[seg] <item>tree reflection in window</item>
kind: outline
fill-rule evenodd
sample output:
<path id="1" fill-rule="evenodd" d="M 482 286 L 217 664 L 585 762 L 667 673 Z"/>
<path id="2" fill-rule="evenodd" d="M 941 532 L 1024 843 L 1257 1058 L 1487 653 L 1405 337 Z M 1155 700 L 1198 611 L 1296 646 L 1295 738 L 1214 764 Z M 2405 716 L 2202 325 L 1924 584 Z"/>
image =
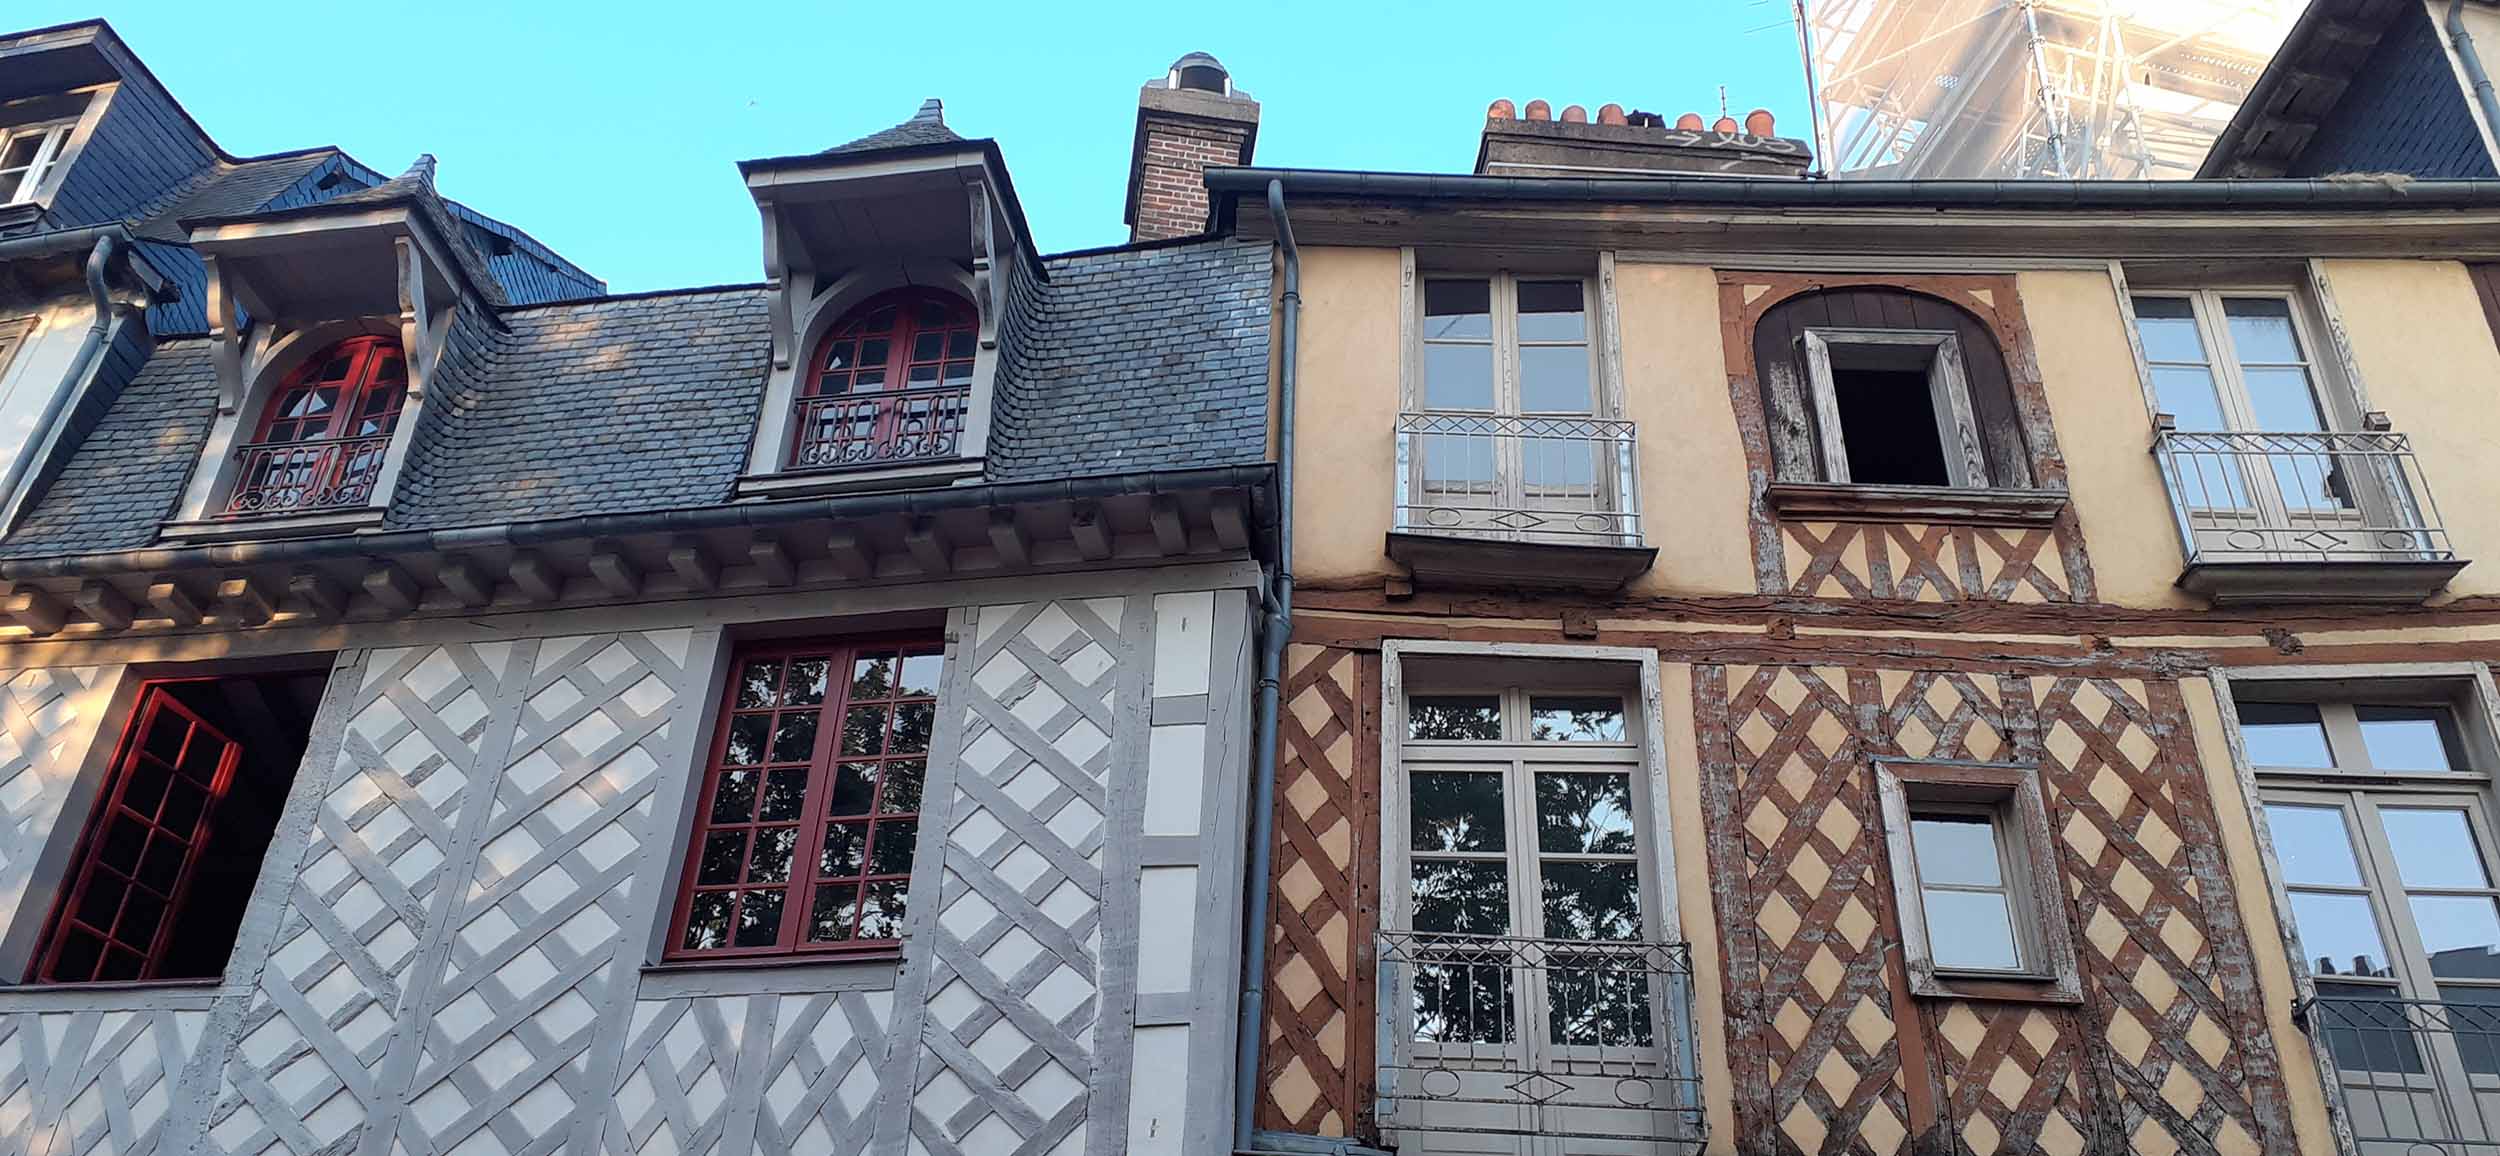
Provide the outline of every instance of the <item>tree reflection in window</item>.
<path id="1" fill-rule="evenodd" d="M 1500 699 L 1491 695 L 1442 696 L 1415 695 L 1409 699 L 1409 738 L 1430 741 L 1497 741 L 1501 738 Z"/>
<path id="2" fill-rule="evenodd" d="M 1598 742 L 1624 742 L 1626 737 L 1622 700 L 1616 696 L 1557 696 L 1537 695 L 1530 699 L 1530 738 L 1535 741 Z"/>

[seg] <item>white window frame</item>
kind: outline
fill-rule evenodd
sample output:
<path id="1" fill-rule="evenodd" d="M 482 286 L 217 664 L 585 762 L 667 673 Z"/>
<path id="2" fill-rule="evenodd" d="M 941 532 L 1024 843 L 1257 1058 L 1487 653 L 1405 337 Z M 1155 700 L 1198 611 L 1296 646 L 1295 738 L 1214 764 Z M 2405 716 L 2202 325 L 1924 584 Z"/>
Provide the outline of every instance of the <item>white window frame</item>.
<path id="1" fill-rule="evenodd" d="M 1853 485 L 1839 408 L 1833 365 L 1833 347 L 1897 351 L 1904 348 L 1927 350 L 1927 382 L 1933 417 L 1951 489 L 1987 488 L 1989 482 L 1981 435 L 1969 395 L 1966 366 L 1957 333 L 1946 330 L 1814 327 L 1805 330 L 1799 338 L 1814 415 L 1817 445 L 1826 482 Z"/>
<path id="2" fill-rule="evenodd" d="M 42 134 L 44 138 L 33 155 L 28 167 L 15 178 L 16 187 L 0 195 L 0 205 L 34 202 L 70 152 L 70 142 L 81 121 L 80 117 L 72 116 L 0 129 L 0 157 L 9 146 L 30 135 Z"/>
<path id="3" fill-rule="evenodd" d="M 1875 770 L 1896 906 L 1913 995 L 1942 998 L 1980 998 L 2072 1003 L 2082 1000 L 2079 970 L 2037 768 L 2031 765 L 1934 760 L 1878 759 Z M 1949 967 L 1935 962 L 1913 834 L 1913 817 L 1930 813 L 1983 814 L 1989 818 L 2018 956 L 2018 966 L 2008 969 Z"/>
<path id="4" fill-rule="evenodd" d="M 2194 366 L 2212 374 L 2228 432 L 2260 432 L 2243 374 L 2244 365 L 2231 342 L 2224 303 L 2225 298 L 2258 298 L 2284 302 L 2304 360 L 2295 364 L 2305 373 L 2325 431 L 2359 429 L 2361 414 L 2352 391 L 2320 356 L 2320 345 L 2312 315 L 2313 303 L 2303 292 L 2277 285 L 2225 285 L 2184 288 L 2164 287 L 2128 288 L 2126 321 L 2132 339 L 2140 342 L 2134 303 L 2137 298 L 2164 298 L 2188 301 L 2208 363 Z M 2143 354 L 2149 392 L 2157 412 L 2161 412 L 2158 389 L 2150 373 L 2161 368 L 2190 368 L 2192 363 L 2156 359 L 2148 349 Z M 2254 363 L 2261 368 L 2289 368 L 2296 363 Z"/>
<path id="5" fill-rule="evenodd" d="M 1612 305 L 1602 294 L 1602 278 L 1585 273 L 1502 270 L 1441 269 L 1416 271 L 1408 322 L 1413 338 L 1406 355 L 1413 369 L 1403 390 L 1402 406 L 1408 411 L 1517 417 L 1610 418 L 1619 412 L 1616 391 L 1610 388 L 1605 351 Z M 1528 410 L 1524 404 L 1520 351 L 1524 348 L 1575 348 L 1587 351 L 1590 406 L 1587 410 Z M 1428 406 L 1429 387 L 1425 351 L 1430 345 L 1489 346 L 1492 352 L 1492 409 Z M 1580 282 L 1583 302 L 1584 334 L 1579 341 L 1523 340 L 1518 333 L 1518 284 L 1522 282 Z M 1426 334 L 1426 281 L 1483 281 L 1488 283 L 1492 330 L 1488 339 L 1433 339 Z"/>

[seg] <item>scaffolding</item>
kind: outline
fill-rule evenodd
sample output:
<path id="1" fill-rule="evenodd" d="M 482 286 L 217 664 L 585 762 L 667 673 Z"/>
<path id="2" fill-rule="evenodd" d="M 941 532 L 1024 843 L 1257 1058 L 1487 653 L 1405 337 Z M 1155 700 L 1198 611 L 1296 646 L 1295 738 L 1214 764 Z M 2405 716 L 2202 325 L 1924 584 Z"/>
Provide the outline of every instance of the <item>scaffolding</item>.
<path id="1" fill-rule="evenodd" d="M 2297 16 L 2303 0 L 1805 0 L 1802 10 L 1831 174 L 1846 178 L 2143 179 L 2190 177 Z"/>

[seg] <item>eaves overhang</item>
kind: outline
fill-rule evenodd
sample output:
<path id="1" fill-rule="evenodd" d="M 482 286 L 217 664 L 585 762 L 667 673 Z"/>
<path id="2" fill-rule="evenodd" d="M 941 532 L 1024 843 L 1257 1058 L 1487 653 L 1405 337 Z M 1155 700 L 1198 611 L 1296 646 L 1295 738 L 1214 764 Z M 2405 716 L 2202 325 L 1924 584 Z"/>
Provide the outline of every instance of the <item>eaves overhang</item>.
<path id="1" fill-rule="evenodd" d="M 1823 181 L 1775 178 L 1532 178 L 1240 167 L 1208 169 L 1205 180 L 1216 199 L 1218 228 L 1257 238 L 1270 226 L 1257 202 L 1271 182 L 1281 183 L 1304 244 L 1485 244 L 1489 239 L 1524 246 L 1741 252 L 2036 256 L 2072 253 L 2097 258 L 2317 255 L 2500 257 L 2500 180 L 1975 181 L 1971 180 Z"/>
<path id="2" fill-rule="evenodd" d="M 1013 236 L 1034 275 L 1047 282 L 1048 276 L 1032 239 L 1013 181 L 996 141 L 985 138 L 968 139 L 830 153 L 814 153 L 741 160 L 736 165 L 751 194 L 763 201 L 889 174 L 932 171 L 974 163 L 984 168 L 1007 214 Z"/>
<path id="3" fill-rule="evenodd" d="M 410 237 L 429 257 L 426 268 L 436 276 L 456 279 L 464 297 L 491 307 L 505 304 L 500 293 L 489 288 L 461 257 L 461 240 L 445 234 L 416 194 L 330 202 L 260 213 L 187 218 L 179 222 L 189 233 L 189 246 L 209 258 L 283 259 L 289 255 L 322 250 L 360 253 L 370 262 L 393 262 L 391 253 L 398 237 Z"/>
<path id="4" fill-rule="evenodd" d="M 674 600 L 697 597 L 1032 574 L 1253 557 L 1272 520 L 1274 466 L 1258 464 L 711 505 L 433 529 L 385 530 L 0 560 L 0 615 L 15 625 L 0 630 L 0 642 L 290 624 L 350 623 Z"/>

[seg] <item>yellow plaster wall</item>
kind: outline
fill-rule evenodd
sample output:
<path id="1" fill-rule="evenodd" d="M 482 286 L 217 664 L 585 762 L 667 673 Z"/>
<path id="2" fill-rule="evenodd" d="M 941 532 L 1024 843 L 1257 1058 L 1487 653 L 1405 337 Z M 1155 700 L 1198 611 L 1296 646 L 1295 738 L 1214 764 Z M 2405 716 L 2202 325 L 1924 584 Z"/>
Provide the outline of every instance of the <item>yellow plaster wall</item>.
<path id="1" fill-rule="evenodd" d="M 1299 581 L 1317 583 L 1385 574 L 1391 567 L 1383 552 L 1394 500 L 1396 420 L 1400 369 L 1400 254 L 1394 249 L 1303 248 L 1302 253 L 1302 309 L 1297 372 L 1295 570 Z"/>
<path id="2" fill-rule="evenodd" d="M 1660 666 L 1661 711 L 1675 876 L 1674 880 L 1680 936 L 1689 944 L 1697 1057 L 1709 1140 L 1705 1152 L 1710 1156 L 1735 1152 L 1732 1073 L 1728 1063 L 1728 1038 L 1717 921 L 1710 878 L 1691 668 L 1688 664 L 1666 663 Z"/>
<path id="3" fill-rule="evenodd" d="M 2017 288 L 2033 342 L 2056 433 L 2068 468 L 2069 486 L 2100 600 L 2128 606 L 2185 608 L 2199 603 L 2174 587 L 2184 561 L 2160 472 L 2150 451 L 2153 427 L 2127 336 L 2128 319 L 2121 311 L 2111 277 L 2100 271 L 2036 271 L 2017 275 Z"/>
<path id="4" fill-rule="evenodd" d="M 2409 435 L 2430 491 L 2459 554 L 2474 561 L 2454 578 L 2448 596 L 2500 593 L 2500 472 L 2492 468 L 2494 448 L 2500 446 L 2500 353 L 2464 266 L 2450 261 L 2336 260 L 2325 262 L 2326 278 L 2345 326 L 2369 406 L 2387 412 L 2396 430 Z"/>
<path id="5" fill-rule="evenodd" d="M 1730 399 L 1720 329 L 1717 279 L 1711 269 L 1702 266 L 1621 263 L 1616 278 L 1627 416 L 1637 424 L 1641 505 L 1646 543 L 1660 550 L 1656 565 L 1629 584 L 1634 594 L 1751 594 L 1755 588 L 1747 511 L 1750 479 Z"/>
<path id="6" fill-rule="evenodd" d="M 2299 1151 L 2309 1156 L 2331 1156 L 2335 1146 L 2322 1082 L 2308 1036 L 2294 1021 L 2295 989 L 2283 945 L 2285 936 L 2272 900 L 2245 795 L 2225 737 L 2219 701 L 2211 681 L 2190 678 L 2180 684 L 2214 807 L 2220 840 L 2252 954 L 2269 1036 L 2279 1058 Z"/>

